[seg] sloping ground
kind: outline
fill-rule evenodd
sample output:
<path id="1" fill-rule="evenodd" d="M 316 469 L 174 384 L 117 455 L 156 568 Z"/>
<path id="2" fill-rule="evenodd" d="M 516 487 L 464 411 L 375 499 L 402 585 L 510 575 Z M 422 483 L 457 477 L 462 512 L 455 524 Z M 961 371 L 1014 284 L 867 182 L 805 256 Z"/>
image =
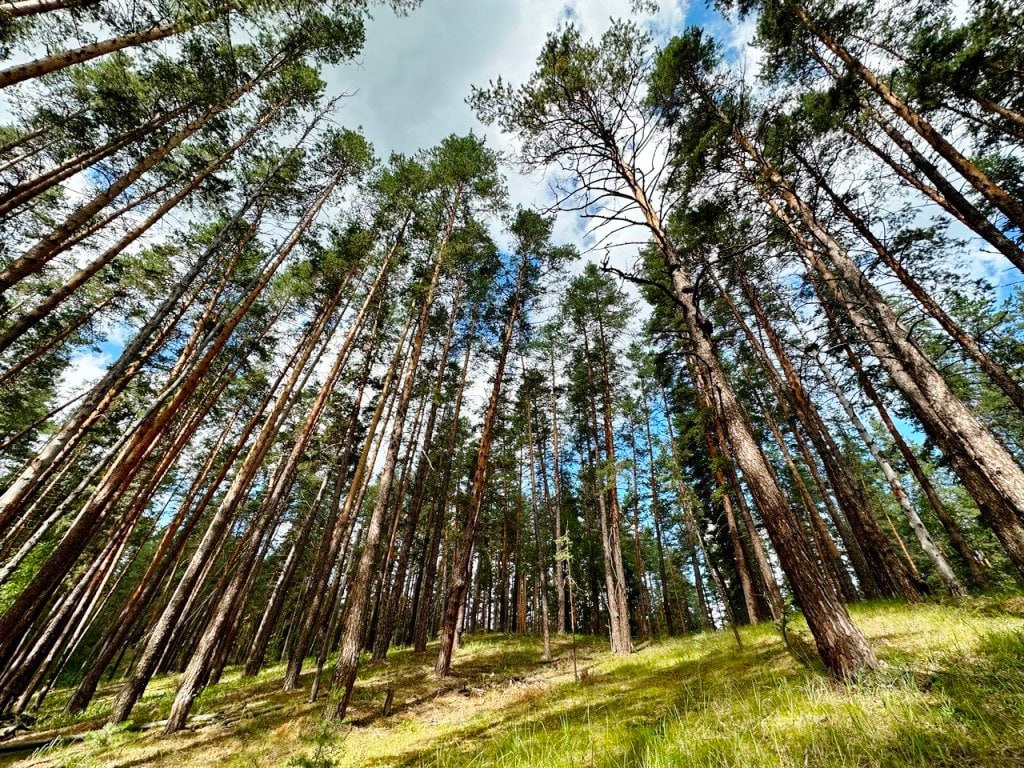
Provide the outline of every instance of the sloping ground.
<path id="1" fill-rule="evenodd" d="M 443 766 L 927 766 L 1024 766 L 1024 597 L 970 599 L 957 604 L 914 606 L 875 604 L 854 607 L 854 616 L 888 666 L 884 672 L 855 686 L 836 686 L 803 664 L 810 639 L 802 622 L 791 625 L 792 649 L 788 650 L 773 625 L 743 629 L 741 652 L 728 631 L 657 642 L 626 658 L 611 657 L 597 638 L 576 639 L 579 682 L 575 681 L 568 637 L 555 640 L 553 664 L 540 664 L 540 639 L 492 635 L 468 637 L 456 658 L 457 677 L 440 683 L 432 675 L 433 653 L 421 656 L 398 650 L 386 664 L 365 664 L 360 674 L 351 720 L 339 726 L 320 719 L 321 706 L 305 704 L 305 692 L 280 693 L 281 667 L 267 669 L 257 680 L 241 681 L 234 670 L 200 697 L 190 731 L 166 738 L 154 724 L 168 711 L 174 678 L 155 680 L 137 711 L 139 727 L 99 730 L 113 687 L 81 719 L 66 721 L 58 714 L 66 692 L 54 694 L 31 739 L 79 733 L 79 740 L 6 757 L 7 764 L 34 766 Z M 386 718 L 380 713 L 388 688 L 394 689 L 394 712 Z"/>

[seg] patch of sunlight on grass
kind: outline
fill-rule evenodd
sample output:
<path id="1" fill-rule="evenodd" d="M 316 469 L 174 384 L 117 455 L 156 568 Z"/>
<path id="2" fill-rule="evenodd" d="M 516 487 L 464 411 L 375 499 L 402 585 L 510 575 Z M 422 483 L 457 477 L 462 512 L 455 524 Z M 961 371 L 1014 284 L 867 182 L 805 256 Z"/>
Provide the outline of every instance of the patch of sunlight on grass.
<path id="1" fill-rule="evenodd" d="M 580 682 L 574 680 L 569 637 L 552 637 L 554 662 L 542 664 L 540 638 L 491 634 L 468 635 L 454 658 L 454 677 L 440 682 L 433 674 L 434 648 L 424 655 L 396 648 L 385 662 L 363 662 L 349 720 L 341 725 L 322 719 L 322 704 L 306 704 L 310 675 L 304 676 L 301 691 L 281 692 L 282 665 L 276 663 L 250 679 L 231 669 L 198 699 L 196 711 L 208 719 L 189 732 L 166 738 L 156 729 L 99 729 L 118 686 L 109 684 L 89 711 L 76 719 L 60 713 L 69 691 L 56 691 L 40 718 L 50 728 L 93 729 L 83 741 L 46 750 L 24 763 L 33 766 L 206 766 L 421 766 L 435 768 L 722 767 L 754 768 L 866 766 L 1016 766 L 1024 763 L 1024 597 L 1004 596 L 910 606 L 885 602 L 857 605 L 850 610 L 885 664 L 885 669 L 855 685 L 840 686 L 792 658 L 772 624 L 743 628 L 741 651 L 729 631 L 655 641 L 627 658 L 610 655 L 602 638 L 576 638 Z M 165 717 L 177 682 L 174 675 L 154 679 L 135 715 L 139 724 Z M 395 690 L 395 714 L 385 718 L 379 711 L 388 687 Z M 796 619 L 789 630 L 804 645 L 811 640 L 805 624 Z"/>

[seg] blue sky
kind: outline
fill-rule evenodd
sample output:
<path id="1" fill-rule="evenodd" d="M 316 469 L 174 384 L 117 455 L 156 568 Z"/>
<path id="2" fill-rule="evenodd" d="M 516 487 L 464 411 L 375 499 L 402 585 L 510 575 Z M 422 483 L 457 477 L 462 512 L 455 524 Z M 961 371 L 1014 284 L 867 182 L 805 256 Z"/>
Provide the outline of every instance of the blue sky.
<path id="1" fill-rule="evenodd" d="M 656 15 L 633 14 L 630 0 L 572 0 L 558 5 L 547 0 L 424 0 L 422 7 L 402 18 L 382 8 L 368 26 L 366 45 L 357 62 L 325 72 L 330 95 L 346 94 L 335 121 L 351 127 L 361 126 L 381 158 L 393 151 L 408 153 L 434 145 L 450 133 L 485 133 L 491 146 L 510 152 L 509 140 L 494 130 L 480 125 L 465 101 L 472 85 L 481 85 L 500 75 L 514 84 L 528 78 L 546 34 L 565 19 L 572 19 L 587 36 L 599 36 L 614 18 L 628 17 L 650 26 L 657 37 L 666 37 L 690 24 L 703 26 L 721 39 L 731 60 L 743 62 L 749 77 L 757 72 L 758 52 L 747 45 L 753 36 L 753 20 L 730 24 L 708 3 L 660 0 Z M 98 377 L 121 348 L 118 332 L 97 351 L 83 351 L 66 380 L 67 388 L 75 392 Z M 549 190 L 543 178 L 508 173 L 511 203 L 527 206 L 549 203 Z M 1008 285 L 1021 279 L 998 258 L 990 258 L 978 249 L 971 259 L 971 270 L 1002 286 L 1000 294 L 1008 294 Z M 584 223 L 573 215 L 562 215 L 556 227 L 555 240 L 583 245 Z M 612 258 L 625 268 L 631 263 L 636 249 L 623 246 Z"/>

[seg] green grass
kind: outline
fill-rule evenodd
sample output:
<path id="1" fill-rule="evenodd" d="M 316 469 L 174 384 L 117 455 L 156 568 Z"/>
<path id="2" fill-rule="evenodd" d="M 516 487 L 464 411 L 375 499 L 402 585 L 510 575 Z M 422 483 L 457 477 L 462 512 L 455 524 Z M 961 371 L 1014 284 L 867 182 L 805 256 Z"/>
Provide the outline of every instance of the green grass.
<path id="1" fill-rule="evenodd" d="M 574 681 L 567 637 L 554 640 L 555 662 L 541 665 L 539 638 L 491 635 L 468 636 L 456 657 L 456 679 L 440 682 L 432 676 L 433 653 L 421 656 L 400 649 L 385 663 L 362 666 L 349 722 L 337 724 L 321 719 L 320 706 L 305 704 L 305 692 L 280 693 L 281 667 L 269 668 L 254 681 L 243 681 L 233 669 L 197 701 L 198 724 L 186 733 L 164 738 L 158 729 L 132 728 L 93 730 L 81 741 L 21 757 L 23 764 L 37 766 L 317 766 L 435 766 L 439 768 L 537 766 L 757 766 L 1024 766 L 1024 598 L 1017 596 L 915 606 L 882 603 L 854 606 L 853 615 L 886 665 L 881 672 L 853 685 L 836 685 L 792 657 L 773 625 L 744 628 L 742 652 L 729 632 L 652 642 L 630 657 L 611 657 L 600 638 L 578 640 L 581 682 Z M 40 727 L 60 727 L 64 733 L 100 727 L 112 688 L 81 718 L 73 721 L 57 713 L 67 692 L 56 692 L 41 718 Z M 173 690 L 173 677 L 154 680 L 137 714 L 139 724 L 165 715 Z M 396 713 L 384 719 L 379 710 L 388 687 L 394 687 Z M 810 643 L 806 628 L 800 620 L 791 625 L 800 645 Z"/>

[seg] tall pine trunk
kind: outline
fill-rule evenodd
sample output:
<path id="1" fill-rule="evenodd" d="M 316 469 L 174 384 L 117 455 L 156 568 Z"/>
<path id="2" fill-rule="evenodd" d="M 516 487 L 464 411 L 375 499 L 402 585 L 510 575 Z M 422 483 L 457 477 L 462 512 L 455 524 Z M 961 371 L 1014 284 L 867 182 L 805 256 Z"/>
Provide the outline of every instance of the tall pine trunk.
<path id="1" fill-rule="evenodd" d="M 453 576 L 444 605 L 441 623 L 441 645 L 434 671 L 440 678 L 450 674 L 452 656 L 459 628 L 460 614 L 469 583 L 472 553 L 487 481 L 488 461 L 507 360 L 519 314 L 527 266 L 527 258 L 525 253 L 521 258 L 516 285 L 511 301 L 500 343 L 497 366 L 484 418 L 480 444 L 477 452 L 465 520 L 456 551 L 456 561 L 453 566 Z"/>
<path id="2" fill-rule="evenodd" d="M 734 394 L 695 303 L 695 288 L 673 248 L 652 205 L 628 168 L 622 168 L 621 172 L 642 211 L 665 263 L 675 297 L 693 345 L 694 358 L 706 379 L 718 420 L 726 434 L 751 492 L 760 510 L 783 569 L 799 602 L 825 666 L 834 677 L 844 679 L 856 675 L 860 670 L 877 666 L 877 660 L 863 635 L 850 618 L 843 603 L 829 582 L 818 578 L 816 564 L 800 525 L 776 480 L 774 474 L 752 432 L 748 420 Z"/>

